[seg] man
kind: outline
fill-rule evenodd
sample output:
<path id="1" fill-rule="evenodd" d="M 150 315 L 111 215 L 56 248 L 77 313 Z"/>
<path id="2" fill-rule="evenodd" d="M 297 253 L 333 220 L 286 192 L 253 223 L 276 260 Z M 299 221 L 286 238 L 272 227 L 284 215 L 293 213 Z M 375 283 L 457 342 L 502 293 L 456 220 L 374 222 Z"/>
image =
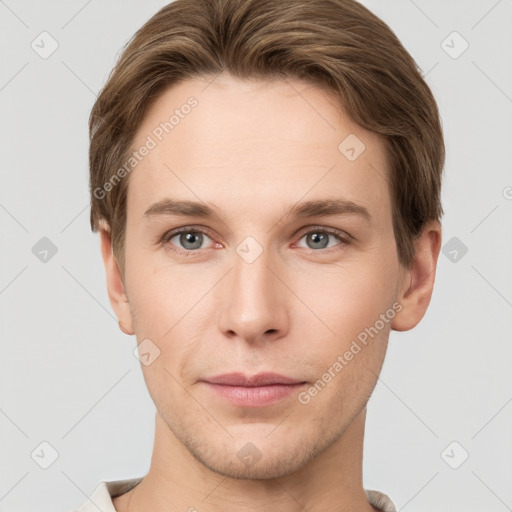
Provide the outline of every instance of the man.
<path id="1" fill-rule="evenodd" d="M 366 406 L 383 364 L 390 330 L 409 331 L 422 319 L 430 301 L 441 240 L 440 195 L 444 148 L 438 108 L 413 60 L 387 26 L 354 0 L 175 0 L 147 22 L 127 46 L 92 110 L 90 122 L 91 225 L 100 235 L 110 301 L 124 333 L 136 336 L 144 379 L 156 407 L 154 450 L 149 471 L 145 477 L 101 483 L 80 511 L 156 512 L 193 511 L 395 511 L 392 500 L 382 492 L 365 490 L 361 479 Z"/>

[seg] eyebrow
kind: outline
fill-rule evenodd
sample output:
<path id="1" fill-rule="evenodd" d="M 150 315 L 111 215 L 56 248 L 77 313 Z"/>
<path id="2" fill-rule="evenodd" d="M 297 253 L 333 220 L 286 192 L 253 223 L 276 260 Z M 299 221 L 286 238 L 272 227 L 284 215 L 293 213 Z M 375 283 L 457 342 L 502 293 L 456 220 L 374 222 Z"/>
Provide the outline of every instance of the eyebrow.
<path id="1" fill-rule="evenodd" d="M 361 216 L 364 220 L 370 224 L 372 223 L 372 217 L 366 207 L 349 200 L 337 198 L 332 199 L 312 200 L 294 204 L 282 217 L 304 218 L 318 216 L 355 215 Z M 162 215 L 172 215 L 196 217 L 209 218 L 214 218 L 224 222 L 218 207 L 210 203 L 192 201 L 188 200 L 177 200 L 168 198 L 157 202 L 150 206 L 145 212 L 144 217 L 149 218 Z"/>

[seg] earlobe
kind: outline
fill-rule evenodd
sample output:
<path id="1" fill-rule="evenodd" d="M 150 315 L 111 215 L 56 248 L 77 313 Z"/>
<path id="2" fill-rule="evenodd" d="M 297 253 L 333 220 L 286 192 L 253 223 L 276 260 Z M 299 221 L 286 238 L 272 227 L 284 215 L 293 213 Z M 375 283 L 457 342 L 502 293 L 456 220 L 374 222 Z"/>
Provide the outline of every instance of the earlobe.
<path id="1" fill-rule="evenodd" d="M 435 220 L 427 223 L 421 235 L 415 242 L 415 255 L 410 268 L 402 270 L 401 288 L 396 300 L 402 305 L 402 309 L 395 316 L 391 324 L 392 329 L 398 331 L 410 330 L 417 325 L 426 313 L 432 295 L 438 258 L 441 245 L 441 224 Z"/>
<path id="2" fill-rule="evenodd" d="M 133 331 L 126 328 L 120 320 L 119 319 L 118 323 L 120 330 L 124 333 L 128 335 L 133 335 L 134 333 Z"/>
<path id="3" fill-rule="evenodd" d="M 110 303 L 118 319 L 119 327 L 125 334 L 131 335 L 135 334 L 128 299 L 123 281 L 123 277 L 113 253 L 111 241 L 111 233 L 109 228 L 105 223 L 99 231 L 102 256 L 105 268 L 107 289 Z"/>

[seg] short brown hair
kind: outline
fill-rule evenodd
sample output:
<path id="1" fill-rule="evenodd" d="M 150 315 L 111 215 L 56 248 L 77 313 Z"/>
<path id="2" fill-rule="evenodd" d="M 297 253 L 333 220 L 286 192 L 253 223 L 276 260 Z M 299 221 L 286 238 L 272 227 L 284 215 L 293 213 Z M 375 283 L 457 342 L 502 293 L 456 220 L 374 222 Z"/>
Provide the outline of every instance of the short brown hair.
<path id="1" fill-rule="evenodd" d="M 354 0 L 176 0 L 161 9 L 141 27 L 127 44 L 92 109 L 89 121 L 90 154 L 91 229 L 96 232 L 104 221 L 111 232 L 113 251 L 123 273 L 128 175 L 106 191 L 105 187 L 129 158 L 136 133 L 150 107 L 165 89 L 191 78 L 212 77 L 222 72 L 241 79 L 263 79 L 298 78 L 333 92 L 352 119 L 361 126 L 383 136 L 391 170 L 388 182 L 392 205 L 393 228 L 400 263 L 409 268 L 414 255 L 414 243 L 428 220 L 439 220 L 443 214 L 440 195 L 445 153 L 441 122 L 436 102 L 417 65 L 388 26 L 366 8 Z"/>

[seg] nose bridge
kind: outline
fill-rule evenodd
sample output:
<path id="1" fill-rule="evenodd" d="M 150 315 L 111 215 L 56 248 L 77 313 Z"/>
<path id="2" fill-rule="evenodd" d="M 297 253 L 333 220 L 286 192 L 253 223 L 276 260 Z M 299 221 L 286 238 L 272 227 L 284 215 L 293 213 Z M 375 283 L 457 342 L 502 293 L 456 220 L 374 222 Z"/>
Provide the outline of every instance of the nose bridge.
<path id="1" fill-rule="evenodd" d="M 223 305 L 221 328 L 226 335 L 232 336 L 236 335 L 247 341 L 269 336 L 276 337 L 282 335 L 288 327 L 288 318 L 285 293 L 285 287 L 275 275 L 275 262 L 269 248 L 264 249 L 253 237 L 248 237 L 236 247 L 236 254 L 233 254 L 233 267 L 228 280 L 225 298 Z"/>

